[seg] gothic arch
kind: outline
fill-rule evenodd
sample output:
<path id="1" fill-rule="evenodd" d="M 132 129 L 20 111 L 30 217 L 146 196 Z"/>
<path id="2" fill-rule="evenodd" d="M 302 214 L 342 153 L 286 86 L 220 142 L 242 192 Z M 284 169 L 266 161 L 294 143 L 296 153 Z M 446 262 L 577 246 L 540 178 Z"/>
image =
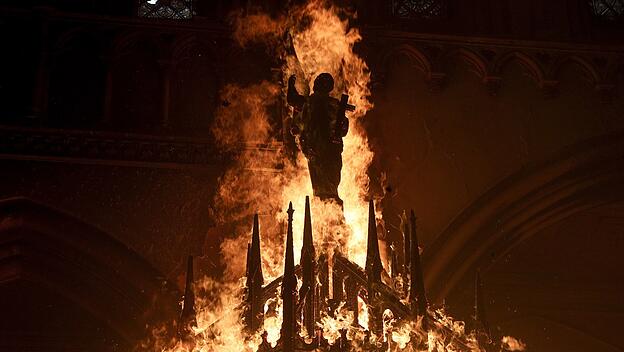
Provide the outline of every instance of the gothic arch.
<path id="1" fill-rule="evenodd" d="M 402 44 L 390 50 L 381 57 L 380 62 L 380 66 L 384 72 L 387 72 L 390 65 L 393 59 L 402 55 L 408 58 L 413 65 L 428 79 L 431 75 L 433 66 L 430 59 L 421 51 L 412 45 L 406 44 Z"/>
<path id="2" fill-rule="evenodd" d="M 71 29 L 64 32 L 58 36 L 52 45 L 50 49 L 53 55 L 57 55 L 64 50 L 72 46 L 73 42 L 77 41 L 80 37 L 85 36 L 89 36 L 88 31 L 83 27 L 76 27 Z"/>
<path id="3" fill-rule="evenodd" d="M 192 50 L 198 46 L 198 41 L 195 35 L 187 35 L 176 39 L 171 48 L 172 58 L 176 59 L 179 58 L 184 57 L 189 54 Z"/>
<path id="4" fill-rule="evenodd" d="M 57 64 L 59 59 L 63 58 L 66 54 L 74 52 L 82 52 L 89 49 L 93 49 L 93 56 L 89 58 L 100 63 L 101 59 L 102 49 L 104 44 L 101 40 L 101 36 L 99 36 L 95 33 L 91 32 L 85 28 L 81 27 L 76 27 L 64 32 L 58 36 L 50 48 L 50 52 L 52 55 L 52 69 Z"/>
<path id="5" fill-rule="evenodd" d="M 423 257 L 426 285 L 432 301 L 439 301 L 449 294 L 462 279 L 469 276 L 478 268 L 485 268 L 527 238 L 534 235 L 547 226 L 585 209 L 624 199 L 624 130 L 613 134 L 593 138 L 568 148 L 553 157 L 538 163 L 528 165 L 496 185 L 459 214 L 425 251 Z"/>
<path id="6" fill-rule="evenodd" d="M 575 55 L 570 56 L 566 56 L 561 58 L 555 62 L 551 69 L 550 76 L 558 80 L 560 77 L 561 72 L 565 65 L 569 64 L 573 64 L 581 69 L 586 75 L 589 80 L 589 83 L 593 86 L 597 85 L 603 82 L 603 77 L 593 65 L 583 58 Z"/>
<path id="7" fill-rule="evenodd" d="M 198 38 L 195 34 L 191 35 L 186 35 L 180 38 L 176 39 L 171 48 L 171 55 L 174 60 L 177 60 L 181 58 L 184 58 L 193 53 L 194 50 L 203 51 L 210 55 L 210 56 L 206 58 L 206 64 L 214 66 L 214 60 L 217 56 L 215 45 L 203 39 Z"/>
<path id="8" fill-rule="evenodd" d="M 219 71 L 215 65 L 217 58 L 214 45 L 200 39 L 195 35 L 186 35 L 175 41 L 171 47 L 171 87 L 170 94 L 171 100 L 169 110 L 169 125 L 174 131 L 192 135 L 204 135 L 209 129 L 214 117 L 214 110 L 218 103 L 218 93 L 220 81 L 218 75 Z"/>
<path id="9" fill-rule="evenodd" d="M 445 56 L 448 59 L 452 59 L 457 58 L 463 61 L 473 68 L 475 72 L 481 80 L 485 79 L 489 74 L 489 68 L 488 61 L 481 55 L 471 50 L 463 48 L 457 48 L 459 49 L 452 50 L 446 53 Z"/>
<path id="10" fill-rule="evenodd" d="M 135 45 L 142 39 L 146 39 L 147 35 L 144 31 L 131 30 L 127 30 L 118 34 L 113 40 L 112 44 L 110 48 L 110 52 L 113 57 L 117 57 L 125 55 L 130 53 Z"/>
<path id="11" fill-rule="evenodd" d="M 501 77 L 502 72 L 506 65 L 512 62 L 518 62 L 529 74 L 538 86 L 541 86 L 545 80 L 546 76 L 542 67 L 531 57 L 521 52 L 513 51 L 504 54 L 495 59 L 492 65 L 492 73 L 497 76 Z"/>
<path id="12" fill-rule="evenodd" d="M 178 293 L 176 288 L 167 283 L 163 276 L 135 252 L 103 232 L 63 212 L 25 198 L 8 198 L 0 201 L 0 293 L 4 285 L 19 281 L 32 282 L 69 300 L 115 332 L 132 346 L 145 334 L 146 323 L 175 317 Z"/>

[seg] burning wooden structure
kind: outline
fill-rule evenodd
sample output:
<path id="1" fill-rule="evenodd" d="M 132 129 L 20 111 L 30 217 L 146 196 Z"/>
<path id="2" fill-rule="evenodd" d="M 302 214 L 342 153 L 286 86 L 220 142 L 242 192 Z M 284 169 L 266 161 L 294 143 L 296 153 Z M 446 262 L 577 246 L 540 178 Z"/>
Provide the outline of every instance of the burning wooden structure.
<path id="1" fill-rule="evenodd" d="M 336 250 L 317 253 L 314 243 L 309 198 L 306 197 L 302 247 L 299 265 L 294 263 L 293 228 L 293 206 L 289 204 L 283 275 L 265 285 L 263 276 L 258 215 L 254 216 L 251 242 L 247 246 L 246 276 L 241 319 L 249 336 L 261 337 L 258 351 L 431 351 L 443 346 L 443 351 L 502 351 L 501 345 L 494 340 L 485 317 L 485 308 L 480 279 L 477 272 L 475 283 L 475 301 L 474 330 L 466 334 L 463 322 L 453 322 L 444 313 L 429 306 L 424 285 L 415 215 L 411 211 L 409 223 L 404 229 L 404 246 L 405 260 L 399 264 L 395 250 L 391 249 L 390 271 L 383 268 L 379 247 L 377 227 L 373 200 L 369 204 L 369 220 L 366 265 L 362 268 Z M 181 320 L 185 325 L 193 321 L 192 259 L 190 258 Z M 263 328 L 264 314 L 276 314 L 282 317 L 279 341 L 270 344 Z M 281 306 L 269 305 L 268 301 L 281 302 Z M 332 324 L 337 319 L 342 319 L 342 324 Z"/>

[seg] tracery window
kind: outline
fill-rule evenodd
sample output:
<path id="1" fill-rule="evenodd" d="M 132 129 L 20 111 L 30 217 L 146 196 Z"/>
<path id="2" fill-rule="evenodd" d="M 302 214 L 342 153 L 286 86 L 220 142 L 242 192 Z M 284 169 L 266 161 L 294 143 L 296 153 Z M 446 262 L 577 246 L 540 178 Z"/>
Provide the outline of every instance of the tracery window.
<path id="1" fill-rule="evenodd" d="M 395 17 L 402 19 L 426 19 L 441 18 L 445 13 L 445 1 L 441 0 L 392 0 L 392 12 Z"/>
<path id="2" fill-rule="evenodd" d="M 601 19 L 614 20 L 620 20 L 624 18 L 624 0 L 591 0 L 589 1 L 592 12 L 594 16 Z"/>
<path id="3" fill-rule="evenodd" d="M 193 0 L 139 0 L 138 14 L 140 17 L 174 19 L 188 19 L 192 18 L 193 12 L 193 5 L 192 7 Z"/>

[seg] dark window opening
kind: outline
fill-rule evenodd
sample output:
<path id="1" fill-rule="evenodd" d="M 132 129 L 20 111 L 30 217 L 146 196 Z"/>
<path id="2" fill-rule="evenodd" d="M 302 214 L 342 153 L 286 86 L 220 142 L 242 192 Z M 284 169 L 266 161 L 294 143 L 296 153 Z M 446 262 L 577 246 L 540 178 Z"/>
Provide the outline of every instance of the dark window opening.
<path id="1" fill-rule="evenodd" d="M 624 0 L 590 0 L 590 6 L 592 13 L 596 18 L 600 19 L 613 21 L 618 20 L 622 20 L 624 17 Z"/>
<path id="2" fill-rule="evenodd" d="M 401 19 L 433 19 L 443 17 L 445 14 L 446 7 L 444 1 L 440 0 L 394 0 L 392 3 L 392 15 Z"/>
<path id="3" fill-rule="evenodd" d="M 154 18 L 177 19 L 191 19 L 193 15 L 193 0 L 140 0 L 138 10 L 139 17 Z"/>

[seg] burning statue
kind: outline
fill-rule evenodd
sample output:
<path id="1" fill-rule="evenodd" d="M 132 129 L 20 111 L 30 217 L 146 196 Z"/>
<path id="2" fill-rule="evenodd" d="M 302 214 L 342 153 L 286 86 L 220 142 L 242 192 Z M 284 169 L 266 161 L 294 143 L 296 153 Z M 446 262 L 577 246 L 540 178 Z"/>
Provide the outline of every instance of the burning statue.
<path id="1" fill-rule="evenodd" d="M 348 96 L 343 94 L 340 101 L 330 96 L 330 94 L 334 87 L 334 79 L 330 73 L 320 73 L 314 81 L 313 94 L 309 96 L 300 95 L 295 87 L 296 79 L 294 75 L 290 77 L 288 82 L 287 101 L 294 109 L 295 113 L 291 127 L 291 134 L 298 135 L 301 149 L 308 161 L 308 167 L 314 195 L 323 200 L 333 200 L 342 207 L 343 203 L 338 194 L 338 188 L 341 178 L 343 142 L 342 138 L 348 134 L 349 122 L 345 114 L 347 110 L 352 111 L 356 108 L 348 103 Z"/>
<path id="2" fill-rule="evenodd" d="M 428 304 L 421 264 L 415 213 L 404 217 L 403 261 L 398 262 L 394 254 L 390 272 L 384 270 L 383 242 L 379 240 L 377 221 L 381 213 L 370 198 L 368 170 L 374 156 L 361 120 L 373 106 L 370 100 L 370 74 L 366 62 L 352 50 L 361 37 L 357 28 L 350 27 L 351 12 L 345 12 L 323 0 L 309 0 L 301 7 L 293 7 L 280 22 L 266 14 L 241 16 L 235 35 L 243 47 L 244 40 L 267 41 L 282 40 L 284 28 L 301 23 L 291 29 L 283 74 L 296 72 L 307 79 L 314 76 L 313 94 L 298 94 L 294 75 L 288 80 L 287 103 L 296 109 L 291 127 L 307 160 L 313 195 L 328 201 L 311 206 L 305 168 L 283 163 L 283 155 L 260 150 L 243 153 L 221 179 L 216 199 L 216 214 L 231 223 L 254 216 L 250 243 L 247 225 L 232 239 L 226 238 L 221 245 L 227 275 L 193 281 L 192 260 L 188 265 L 184 303 L 177 329 L 156 326 L 141 350 L 175 352 L 217 351 L 222 352 L 313 351 L 485 351 L 520 351 L 525 345 L 510 337 L 494 338 L 485 319 L 485 301 L 479 279 L 475 281 L 475 331 L 471 332 L 440 309 Z M 274 83 L 263 82 L 246 87 L 229 85 L 221 93 L 234 108 L 220 109 L 214 124 L 215 137 L 222 145 L 271 144 L 273 140 L 268 108 L 276 102 L 281 90 Z M 351 96 L 357 107 L 348 105 L 349 95 L 343 94 L 340 100 L 330 97 L 334 85 Z M 336 214 L 334 206 L 323 203 L 343 203 L 338 194 L 339 184 L 344 202 L 342 214 Z M 267 167 L 276 169 L 283 166 L 281 173 L 245 171 Z M 294 208 L 304 209 L 303 219 L 294 217 Z M 260 233 L 261 220 L 256 210 L 263 211 L 263 238 Z M 247 241 L 247 261 L 240 253 Z M 349 121 L 345 115 L 346 110 L 352 111 Z M 286 225 L 285 242 L 282 225 Z M 242 272 L 246 280 L 239 280 Z"/>

